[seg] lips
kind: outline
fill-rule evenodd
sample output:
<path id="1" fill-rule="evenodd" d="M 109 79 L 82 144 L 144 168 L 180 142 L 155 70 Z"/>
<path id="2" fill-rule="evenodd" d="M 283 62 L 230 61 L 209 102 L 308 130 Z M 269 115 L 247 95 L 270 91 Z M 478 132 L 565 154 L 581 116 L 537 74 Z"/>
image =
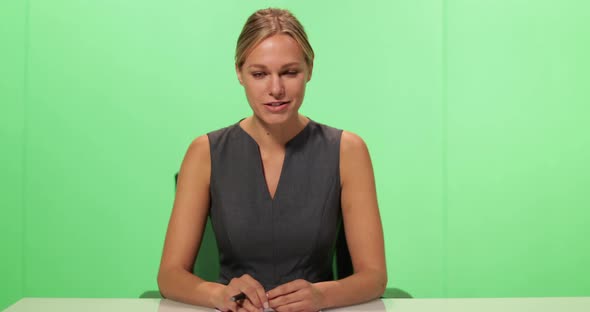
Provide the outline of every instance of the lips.
<path id="1" fill-rule="evenodd" d="M 263 104 L 267 106 L 277 107 L 282 105 L 287 104 L 290 102 L 288 101 L 277 101 L 275 102 L 271 102 Z"/>
<path id="2" fill-rule="evenodd" d="M 286 110 L 290 101 L 272 101 L 274 102 L 269 102 L 264 104 L 266 110 L 272 113 L 279 113 Z"/>

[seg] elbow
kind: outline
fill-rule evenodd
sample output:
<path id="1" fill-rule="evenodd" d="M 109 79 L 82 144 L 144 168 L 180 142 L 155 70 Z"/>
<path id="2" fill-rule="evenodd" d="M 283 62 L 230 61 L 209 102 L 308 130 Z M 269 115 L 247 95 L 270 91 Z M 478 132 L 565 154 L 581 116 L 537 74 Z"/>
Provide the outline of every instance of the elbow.
<path id="1" fill-rule="evenodd" d="M 160 271 L 157 276 L 157 283 L 159 292 L 161 297 L 165 299 L 166 298 L 168 297 L 168 289 L 166 281 L 166 275 L 164 272 Z"/>
<path id="2" fill-rule="evenodd" d="M 356 272 L 363 275 L 365 280 L 367 300 L 377 299 L 383 296 L 386 290 L 388 280 L 387 273 L 385 269 L 377 268 L 373 268 L 360 272 Z"/>
<path id="3" fill-rule="evenodd" d="M 378 298 L 383 296 L 386 290 L 388 279 L 386 270 L 377 270 L 375 276 L 376 283 L 375 292 L 375 298 Z"/>

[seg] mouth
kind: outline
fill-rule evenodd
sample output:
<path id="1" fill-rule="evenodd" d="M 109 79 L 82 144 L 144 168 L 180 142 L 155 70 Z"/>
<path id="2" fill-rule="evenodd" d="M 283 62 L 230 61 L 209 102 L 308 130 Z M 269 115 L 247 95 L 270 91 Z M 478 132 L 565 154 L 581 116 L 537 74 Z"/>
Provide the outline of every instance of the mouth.
<path id="1" fill-rule="evenodd" d="M 288 104 L 291 101 L 276 101 L 272 102 L 269 102 L 264 104 L 265 106 L 276 107 L 277 107 Z"/>

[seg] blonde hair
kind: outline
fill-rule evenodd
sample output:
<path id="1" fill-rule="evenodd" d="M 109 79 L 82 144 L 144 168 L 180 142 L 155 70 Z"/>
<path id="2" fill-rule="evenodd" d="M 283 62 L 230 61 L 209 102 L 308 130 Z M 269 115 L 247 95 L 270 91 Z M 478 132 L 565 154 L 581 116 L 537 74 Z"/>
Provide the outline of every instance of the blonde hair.
<path id="1" fill-rule="evenodd" d="M 303 51 L 306 64 L 311 68 L 314 58 L 314 52 L 309 42 L 303 26 L 291 12 L 284 9 L 268 8 L 256 11 L 247 20 L 238 39 L 236 48 L 235 61 L 236 66 L 240 69 L 244 63 L 247 56 L 260 42 L 267 38 L 277 34 L 286 34 L 294 38 Z"/>

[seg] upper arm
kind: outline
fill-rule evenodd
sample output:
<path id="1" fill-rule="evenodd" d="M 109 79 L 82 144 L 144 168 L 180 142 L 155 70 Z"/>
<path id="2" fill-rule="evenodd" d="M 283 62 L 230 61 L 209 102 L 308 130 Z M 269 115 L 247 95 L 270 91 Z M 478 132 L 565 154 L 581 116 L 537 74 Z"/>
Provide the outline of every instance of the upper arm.
<path id="1" fill-rule="evenodd" d="M 181 268 L 191 272 L 195 257 L 199 248 L 208 213 L 210 197 L 209 189 L 211 166 L 209 142 L 207 135 L 203 135 L 193 140 L 186 153 L 178 177 L 176 193 L 172 212 L 169 222 L 159 271 L 170 269 Z"/>
<path id="2" fill-rule="evenodd" d="M 385 266 L 384 243 L 382 227 L 377 200 L 373 169 L 367 146 L 361 138 L 355 134 L 344 131 L 341 138 L 340 157 L 340 171 L 342 187 L 341 201 L 344 225 L 347 242 L 355 272 L 369 269 L 385 272 Z"/>

